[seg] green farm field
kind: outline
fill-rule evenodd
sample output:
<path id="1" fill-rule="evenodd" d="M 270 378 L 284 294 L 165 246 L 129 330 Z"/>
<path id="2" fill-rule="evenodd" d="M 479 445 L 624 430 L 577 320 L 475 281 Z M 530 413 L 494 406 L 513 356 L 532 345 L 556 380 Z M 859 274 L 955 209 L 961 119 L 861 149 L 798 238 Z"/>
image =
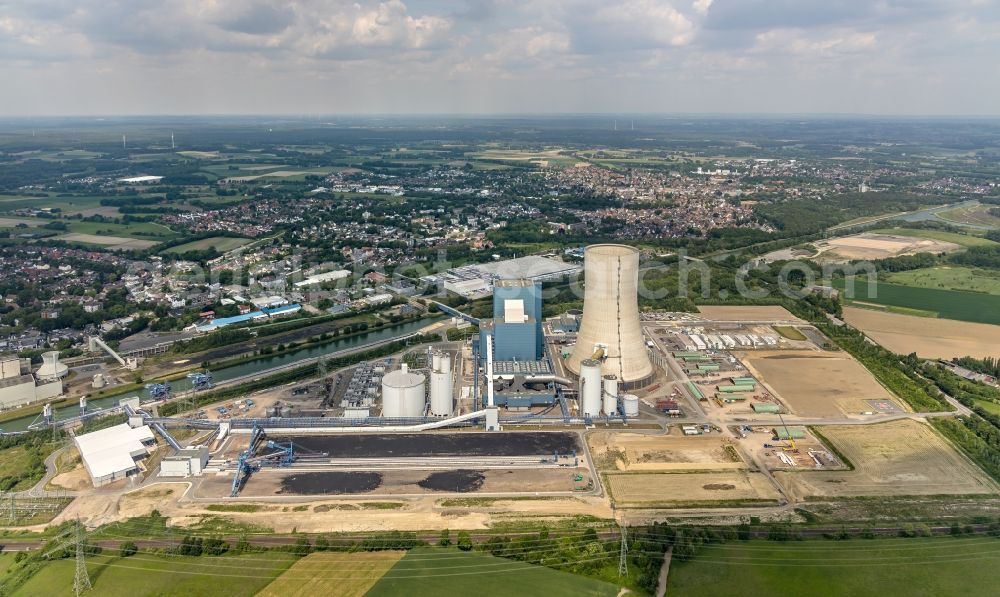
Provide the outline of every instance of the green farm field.
<path id="1" fill-rule="evenodd" d="M 853 301 L 904 308 L 924 312 L 933 313 L 942 318 L 982 323 L 1000 324 L 1000 296 L 988 294 L 929 288 L 920 288 L 882 282 L 874 284 L 870 294 L 868 284 L 861 280 L 856 280 L 853 296 L 842 296 L 848 304 Z M 838 279 L 833 283 L 838 289 L 844 291 L 844 280 Z"/>
<path id="2" fill-rule="evenodd" d="M 149 240 L 165 241 L 175 238 L 178 234 L 166 226 L 153 222 L 135 222 L 127 224 L 118 224 L 107 222 L 97 222 L 66 219 L 53 220 L 41 218 L 31 218 L 23 217 L 11 218 L 0 216 L 5 226 L 9 225 L 8 220 L 15 220 L 19 223 L 23 222 L 30 227 L 42 227 L 46 224 L 55 221 L 67 224 L 67 230 L 59 232 L 78 234 L 86 234 L 102 236 L 113 236 Z"/>
<path id="3" fill-rule="evenodd" d="M 616 585 L 543 567 L 501 558 L 477 551 L 466 552 L 444 548 L 417 548 L 410 551 L 372 587 L 365 597 L 436 597 L 444 595 L 475 595 L 479 597 L 507 597 L 513 595 L 544 595 L 548 597 L 579 597 L 598 596 L 615 597 L 620 589 Z"/>
<path id="4" fill-rule="evenodd" d="M 279 552 L 267 552 L 242 556 L 204 557 L 163 556 L 140 553 L 128 558 L 106 555 L 93 556 L 87 559 L 88 572 L 93 586 L 93 595 L 127 595 L 131 597 L 249 597 L 255 595 L 286 570 L 296 559 L 293 555 Z M 72 594 L 75 565 L 73 559 L 55 561 L 45 566 L 10 595 L 18 597 Z"/>
<path id="5" fill-rule="evenodd" d="M 1000 295 L 1000 272 L 990 270 L 961 267 L 941 266 L 894 273 L 887 277 L 888 282 L 905 286 L 924 288 L 965 291 Z"/>
<path id="6" fill-rule="evenodd" d="M 165 253 L 182 253 L 195 250 L 206 250 L 213 247 L 220 252 L 226 252 L 252 242 L 252 239 L 227 237 L 211 237 L 176 246 L 166 250 Z"/>
<path id="7" fill-rule="evenodd" d="M 961 537 L 794 542 L 778 543 L 759 541 L 702 546 L 692 561 L 672 563 L 669 573 L 667 595 L 671 597 L 750 595 L 808 595 L 812 597 L 829 597 L 849 595 L 853 597 L 883 597 L 891 595 L 906 595 L 910 597 L 937 597 L 945 595 L 960 595 L 972 597 L 994 595 L 1000 579 L 1000 539 L 977 535 Z"/>
<path id="8" fill-rule="evenodd" d="M 70 215 L 82 211 L 100 207 L 100 202 L 103 197 L 96 196 L 44 197 L 35 197 L 0 195 L 0 213 L 9 213 L 21 209 L 35 209 L 48 208 L 59 209 L 65 215 Z"/>
<path id="9" fill-rule="evenodd" d="M 988 239 L 970 235 L 934 230 L 899 228 L 883 228 L 867 231 L 872 233 L 885 234 L 923 238 L 954 243 L 964 247 L 983 246 L 989 246 L 998 244 Z"/>

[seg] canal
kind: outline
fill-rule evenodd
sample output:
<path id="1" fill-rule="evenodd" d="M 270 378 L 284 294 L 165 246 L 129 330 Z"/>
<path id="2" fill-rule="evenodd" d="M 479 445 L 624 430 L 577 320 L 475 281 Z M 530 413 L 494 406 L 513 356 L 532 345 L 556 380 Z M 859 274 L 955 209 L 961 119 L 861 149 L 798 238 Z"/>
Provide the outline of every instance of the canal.
<path id="1" fill-rule="evenodd" d="M 266 357 L 218 369 L 210 369 L 214 383 L 224 382 L 297 362 L 385 341 L 411 334 L 443 318 L 429 318 L 388 326 L 343 338 L 333 340 L 321 345 L 308 345 Z M 88 400 L 88 412 L 116 405 L 119 400 L 127 397 L 138 396 L 144 401 L 149 399 L 148 391 L 143 388 L 135 392 L 103 397 L 93 397 Z M 9 432 L 26 430 L 34 422 L 40 419 L 40 415 L 31 415 L 0 423 L 0 431 Z M 61 420 L 79 416 L 79 404 L 75 402 L 54 409 L 54 419 Z M 170 382 L 171 393 L 175 395 L 191 389 L 191 383 L 186 377 Z"/>

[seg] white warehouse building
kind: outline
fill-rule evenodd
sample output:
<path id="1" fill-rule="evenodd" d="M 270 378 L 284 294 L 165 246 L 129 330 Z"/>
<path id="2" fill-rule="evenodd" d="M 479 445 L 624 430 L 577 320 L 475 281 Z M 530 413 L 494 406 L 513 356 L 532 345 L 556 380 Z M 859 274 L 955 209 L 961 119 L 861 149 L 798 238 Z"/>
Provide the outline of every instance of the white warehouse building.
<path id="1" fill-rule="evenodd" d="M 84 465 L 91 477 L 94 487 L 99 487 L 138 473 L 140 469 L 137 460 L 147 457 L 151 447 L 155 445 L 155 438 L 149 427 L 144 425 L 133 428 L 126 423 L 74 437 L 74 441 L 80 453 Z"/>

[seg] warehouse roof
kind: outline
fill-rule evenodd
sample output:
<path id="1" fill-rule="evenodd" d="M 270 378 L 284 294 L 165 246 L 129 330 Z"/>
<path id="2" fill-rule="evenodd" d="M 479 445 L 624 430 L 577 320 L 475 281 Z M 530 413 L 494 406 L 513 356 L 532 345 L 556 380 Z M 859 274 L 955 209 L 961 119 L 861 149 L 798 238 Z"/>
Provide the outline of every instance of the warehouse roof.
<path id="1" fill-rule="evenodd" d="M 134 468 L 135 458 L 147 454 L 145 443 L 154 441 L 153 433 L 147 425 L 131 428 L 126 422 L 119 425 L 75 437 L 75 441 L 88 470 L 94 479 Z"/>
<path id="2" fill-rule="evenodd" d="M 801 439 L 806 437 L 806 433 L 804 427 L 794 426 L 787 427 L 783 426 L 773 428 L 774 435 L 780 439 Z"/>

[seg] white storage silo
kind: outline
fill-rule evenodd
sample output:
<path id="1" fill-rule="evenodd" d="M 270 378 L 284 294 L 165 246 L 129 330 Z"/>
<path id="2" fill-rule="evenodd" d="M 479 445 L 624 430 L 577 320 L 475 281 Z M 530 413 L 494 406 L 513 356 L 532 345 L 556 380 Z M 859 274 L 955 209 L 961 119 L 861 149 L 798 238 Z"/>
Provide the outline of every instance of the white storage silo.
<path id="1" fill-rule="evenodd" d="M 37 371 L 36 376 L 39 380 L 46 381 L 54 380 L 64 377 L 68 371 L 68 367 L 59 361 L 59 351 L 50 351 L 42 354 L 43 363 Z"/>
<path id="2" fill-rule="evenodd" d="M 599 361 L 589 359 L 585 359 L 580 364 L 580 386 L 579 395 L 581 399 L 580 405 L 581 411 L 581 415 L 588 416 L 597 416 L 600 412 L 602 405 L 602 388 L 601 365 Z"/>
<path id="3" fill-rule="evenodd" d="M 106 382 L 105 378 L 102 373 L 98 373 L 93 376 L 92 383 L 92 387 L 95 389 L 100 389 L 106 386 Z"/>
<path id="4" fill-rule="evenodd" d="M 407 365 L 403 364 L 401 369 L 390 372 L 383 376 L 382 381 L 383 416 L 391 418 L 412 417 L 420 417 L 424 415 L 425 395 L 425 376 L 421 374 L 410 372 Z"/>
<path id="5" fill-rule="evenodd" d="M 575 349 L 566 362 L 567 370 L 582 375 L 582 361 L 594 358 L 596 347 L 602 348 L 603 372 L 617 375 L 625 389 L 646 385 L 653 379 L 653 370 L 640 327 L 637 295 L 638 285 L 639 251 L 631 246 L 613 244 L 599 244 L 586 247 L 584 265 L 584 307 Z"/>
<path id="6" fill-rule="evenodd" d="M 613 416 L 617 414 L 618 402 L 618 378 L 614 375 L 607 375 L 603 377 L 603 411 L 606 415 Z"/>
<path id="7" fill-rule="evenodd" d="M 448 354 L 434 353 L 432 360 L 432 370 L 430 376 L 430 408 L 432 416 L 450 416 L 452 412 L 453 398 L 452 394 L 453 382 L 451 367 L 451 359 Z"/>
<path id="8" fill-rule="evenodd" d="M 639 413 L 639 400 L 638 396 L 631 394 L 622 395 L 622 400 L 625 416 L 630 418 L 637 417 Z"/>

